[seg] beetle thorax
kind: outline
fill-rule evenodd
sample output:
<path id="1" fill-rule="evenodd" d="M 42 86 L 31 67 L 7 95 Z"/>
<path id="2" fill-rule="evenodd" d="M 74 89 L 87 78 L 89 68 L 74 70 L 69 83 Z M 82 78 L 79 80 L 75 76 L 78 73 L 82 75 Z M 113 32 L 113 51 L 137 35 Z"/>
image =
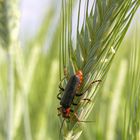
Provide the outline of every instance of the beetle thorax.
<path id="1" fill-rule="evenodd" d="M 79 84 L 77 89 L 78 91 L 83 81 L 83 74 L 81 70 L 80 70 L 76 72 L 76 76 L 79 80 Z"/>

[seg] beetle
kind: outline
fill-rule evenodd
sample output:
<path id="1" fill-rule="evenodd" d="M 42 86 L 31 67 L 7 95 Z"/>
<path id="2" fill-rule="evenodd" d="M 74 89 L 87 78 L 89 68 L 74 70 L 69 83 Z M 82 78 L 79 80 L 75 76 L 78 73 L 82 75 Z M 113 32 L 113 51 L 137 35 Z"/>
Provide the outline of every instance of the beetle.
<path id="1" fill-rule="evenodd" d="M 60 92 L 57 96 L 57 97 L 60 101 L 60 105 L 61 105 L 58 109 L 60 113 L 58 114 L 61 115 L 62 113 L 62 117 L 65 118 L 70 118 L 70 112 L 72 112 L 74 111 L 70 109 L 70 108 L 72 104 L 74 105 L 78 105 L 74 103 L 73 102 L 75 96 L 80 96 L 77 93 L 77 92 L 79 89 L 83 81 L 83 74 L 81 70 L 80 70 L 76 72 L 76 74 L 71 76 L 65 88 L 65 89 L 60 86 L 59 85 L 60 90 L 64 91 L 63 92 L 63 94 L 62 98 L 58 96 L 62 93 Z"/>
<path id="2" fill-rule="evenodd" d="M 71 105 L 76 105 L 74 106 L 79 105 L 73 102 L 75 96 L 81 96 L 90 88 L 92 84 L 97 82 L 101 82 L 101 80 L 95 80 L 90 83 L 87 89 L 83 92 L 79 94 L 78 91 L 82 84 L 83 80 L 83 74 L 81 70 L 79 70 L 75 73 L 77 74 L 72 75 L 69 80 L 67 84 L 66 85 L 65 90 L 60 84 L 59 87 L 61 91 L 57 96 L 57 97 L 60 101 L 60 106 L 61 107 L 57 108 L 59 112 L 58 116 L 59 115 L 63 115 L 61 116 L 66 119 L 66 118 L 70 118 L 70 112 L 74 112 L 71 108 L 70 109 Z M 81 121 L 78 118 L 78 117 L 75 112 L 74 114 L 78 121 Z M 90 99 L 82 99 L 85 100 L 90 101 Z M 61 98 L 60 95 L 62 94 L 63 91 L 63 94 Z"/>
<path id="3" fill-rule="evenodd" d="M 63 126 L 63 124 L 65 120 L 66 119 L 70 119 L 70 112 L 74 112 L 74 115 L 78 121 L 79 122 L 92 122 L 90 121 L 83 121 L 79 120 L 79 119 L 76 113 L 71 109 L 71 105 L 79 105 L 73 102 L 75 96 L 81 96 L 89 89 L 92 84 L 96 82 L 100 82 L 102 80 L 98 80 L 92 81 L 89 85 L 89 86 L 84 92 L 79 94 L 78 91 L 82 84 L 83 80 L 83 74 L 81 70 L 79 70 L 75 73 L 77 74 L 72 75 L 68 81 L 68 83 L 66 85 L 65 90 L 61 85 L 61 84 L 59 85 L 60 91 L 60 92 L 57 96 L 57 97 L 60 101 L 60 106 L 61 107 L 57 108 L 59 112 L 58 116 L 59 115 L 62 115 L 63 119 L 64 118 L 61 125 L 59 136 L 60 137 L 61 130 Z M 90 99 L 83 99 L 86 100 L 90 101 Z M 62 94 L 62 97 L 59 96 Z M 63 95 L 62 93 L 63 91 Z"/>

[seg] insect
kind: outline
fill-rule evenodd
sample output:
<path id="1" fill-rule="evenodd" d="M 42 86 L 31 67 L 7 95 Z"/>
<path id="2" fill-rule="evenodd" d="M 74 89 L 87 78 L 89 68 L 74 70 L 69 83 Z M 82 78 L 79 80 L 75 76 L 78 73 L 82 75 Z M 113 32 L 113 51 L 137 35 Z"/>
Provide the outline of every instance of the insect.
<path id="1" fill-rule="evenodd" d="M 62 97 L 62 99 L 59 95 L 62 93 L 60 92 L 57 97 L 60 101 L 61 108 L 60 106 L 58 109 L 60 113 L 58 114 L 61 115 L 62 113 L 63 118 L 70 118 L 70 112 L 72 112 L 74 111 L 70 109 L 70 108 L 72 104 L 74 105 L 78 105 L 73 102 L 75 96 L 79 96 L 79 94 L 77 94 L 77 92 L 79 89 L 83 81 L 83 74 L 81 70 L 80 70 L 78 71 L 77 71 L 75 75 L 71 76 L 67 84 L 65 89 L 60 86 L 59 85 L 60 90 L 62 90 L 64 92 Z"/>
<path id="2" fill-rule="evenodd" d="M 71 105 L 77 106 L 79 104 L 75 103 L 74 102 L 74 97 L 77 96 L 81 96 L 89 89 L 92 84 L 96 82 L 100 82 L 102 80 L 96 80 L 90 83 L 88 88 L 83 92 L 82 93 L 78 93 L 79 90 L 82 84 L 83 80 L 83 74 L 81 70 L 79 70 L 75 73 L 77 74 L 72 75 L 68 81 L 68 83 L 66 85 L 65 90 L 61 85 L 61 81 L 59 87 L 60 88 L 60 92 L 57 96 L 57 97 L 60 101 L 60 106 L 61 107 L 57 108 L 59 112 L 58 116 L 62 115 L 63 119 L 64 118 L 62 123 L 61 126 L 59 135 L 60 135 L 62 127 L 63 127 L 63 122 L 64 124 L 65 119 L 70 119 L 70 114 L 72 111 L 74 115 L 78 122 L 92 122 L 90 121 L 82 121 L 79 119 L 77 114 L 71 109 Z M 90 101 L 90 99 L 83 99 L 86 100 Z M 62 95 L 62 96 L 59 95 L 63 94 Z"/>

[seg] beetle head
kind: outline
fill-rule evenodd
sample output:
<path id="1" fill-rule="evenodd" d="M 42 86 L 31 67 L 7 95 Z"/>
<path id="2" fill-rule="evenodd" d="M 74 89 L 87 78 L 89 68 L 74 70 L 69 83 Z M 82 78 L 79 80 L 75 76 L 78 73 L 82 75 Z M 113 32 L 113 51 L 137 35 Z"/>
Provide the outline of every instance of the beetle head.
<path id="1" fill-rule="evenodd" d="M 65 118 L 70 118 L 70 108 L 63 108 L 62 106 L 61 110 L 62 116 Z"/>

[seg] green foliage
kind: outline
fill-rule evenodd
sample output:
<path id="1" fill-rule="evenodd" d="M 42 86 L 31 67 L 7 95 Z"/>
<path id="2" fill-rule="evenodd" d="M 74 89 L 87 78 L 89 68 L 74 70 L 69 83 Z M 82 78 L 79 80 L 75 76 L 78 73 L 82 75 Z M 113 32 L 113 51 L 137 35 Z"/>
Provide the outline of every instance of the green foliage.
<path id="1" fill-rule="evenodd" d="M 85 1 L 84 14 L 84 20 L 82 24 L 82 29 L 79 28 L 80 24 L 80 20 L 81 14 L 82 5 L 83 1 L 79 0 L 78 3 L 78 9 L 77 28 L 76 45 L 71 38 L 72 31 L 71 23 L 71 15 L 72 7 L 72 3 L 70 0 L 68 3 L 62 0 L 62 32 L 61 37 L 60 60 L 60 68 L 61 66 L 60 75 L 66 76 L 67 78 L 63 84 L 64 88 L 69 78 L 73 74 L 78 70 L 82 70 L 84 78 L 81 89 L 77 92 L 82 93 L 88 89 L 86 93 L 82 97 L 73 101 L 79 104 L 77 110 L 77 107 L 73 107 L 78 113 L 80 120 L 85 120 L 88 116 L 92 109 L 95 103 L 95 99 L 96 95 L 100 95 L 98 91 L 100 87 L 96 84 L 91 88 L 89 88 L 91 82 L 95 80 L 100 80 L 104 81 L 105 76 L 106 76 L 109 69 L 114 56 L 116 53 L 124 37 L 132 19 L 139 5 L 139 1 L 130 1 L 132 0 L 124 1 L 120 0 L 112 1 L 98 1 L 94 2 L 90 11 L 89 10 L 89 0 Z M 68 121 L 66 126 L 64 130 L 64 137 L 73 139 L 77 139 L 76 136 L 78 131 L 81 132 L 79 125 L 74 125 L 77 123 L 77 119 L 75 119 L 74 124 Z M 91 103 L 80 103 L 82 99 L 86 99 L 85 98 L 93 100 Z M 115 87 L 120 86 L 121 90 L 121 83 L 117 82 L 119 83 Z M 71 113 L 72 118 L 76 116 Z M 67 70 L 67 75 L 65 75 L 65 70 Z M 117 96 L 118 100 L 119 102 L 119 96 Z M 111 104 L 114 104 L 113 100 Z"/>
<path id="2" fill-rule="evenodd" d="M 56 97 L 58 92 L 59 77 L 62 78 L 64 68 L 67 68 L 69 75 L 73 74 L 77 69 L 82 69 L 84 73 L 84 82 L 82 87 L 86 88 L 90 82 L 95 79 L 103 79 L 97 91 L 97 85 L 94 85 L 92 90 L 88 91 L 89 95 L 84 97 L 94 99 L 92 103 L 88 104 L 85 103 L 80 106 L 78 111 L 81 119 L 84 120 L 89 116 L 88 120 L 96 121 L 92 123 L 76 123 L 76 119 L 73 124 L 66 122 L 63 128 L 65 136 L 69 139 L 78 139 L 79 136 L 81 140 L 91 140 L 95 139 L 100 140 L 125 140 L 140 140 L 140 110 L 140 93 L 139 95 L 140 87 L 139 83 L 140 73 L 139 67 L 140 53 L 139 30 L 139 25 L 138 23 L 134 33 L 130 32 L 130 36 L 126 36 L 126 37 L 118 51 L 118 48 L 124 37 L 134 14 L 139 5 L 139 1 L 135 0 L 132 2 L 131 0 L 123 1 L 119 0 L 107 1 L 97 1 L 96 5 L 92 7 L 92 11 L 88 12 L 89 7 L 87 6 L 88 0 L 85 7 L 85 18 L 83 22 L 81 30 L 80 29 L 80 20 L 78 19 L 76 42 L 76 44 L 73 43 L 71 37 L 72 30 L 71 25 L 71 19 L 72 11 L 76 1 L 69 1 L 69 3 L 63 3 L 62 11 L 65 13 L 61 14 L 62 21 L 58 20 L 56 26 L 52 24 L 56 18 L 55 10 L 52 6 L 46 14 L 38 32 L 36 33 L 35 37 L 27 41 L 24 48 L 21 48 L 18 38 L 19 19 L 17 6 L 18 4 L 16 0 L 0 0 L 0 140 L 55 140 L 59 139 L 60 123 L 57 114 L 57 107 L 59 106 L 59 102 Z M 51 35 L 51 37 L 49 48 L 44 47 L 48 40 Z M 59 45 L 59 37 L 61 33 L 61 41 Z M 98 95 L 96 99 L 96 104 L 95 101 L 95 95 Z M 56 31 L 51 34 L 52 29 Z M 110 71 L 109 69 L 111 62 L 112 63 Z M 114 54 L 116 54 L 115 58 L 113 61 Z M 61 57 L 58 56 L 59 52 Z M 59 64 L 59 59 L 61 60 Z M 133 19 L 137 20 L 138 18 Z"/>

